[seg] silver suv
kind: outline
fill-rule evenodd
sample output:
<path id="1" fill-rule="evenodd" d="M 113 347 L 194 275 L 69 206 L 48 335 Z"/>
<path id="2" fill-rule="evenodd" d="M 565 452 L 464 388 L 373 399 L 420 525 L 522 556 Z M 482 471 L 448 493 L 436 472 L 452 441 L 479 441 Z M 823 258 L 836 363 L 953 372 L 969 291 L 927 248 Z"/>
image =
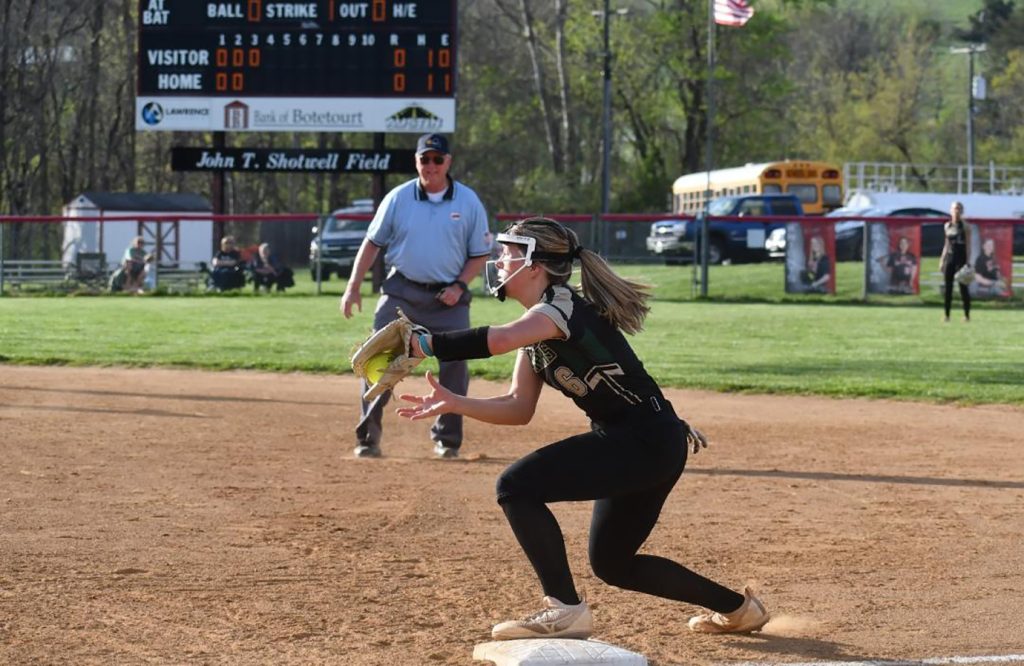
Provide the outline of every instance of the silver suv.
<path id="1" fill-rule="evenodd" d="M 317 263 L 319 259 L 320 280 L 328 280 L 331 274 L 335 273 L 341 278 L 347 278 L 374 214 L 373 199 L 358 199 L 353 201 L 350 207 L 338 209 L 323 218 L 320 225 L 313 229 L 314 236 L 310 244 L 309 266 L 313 281 L 317 280 Z"/>

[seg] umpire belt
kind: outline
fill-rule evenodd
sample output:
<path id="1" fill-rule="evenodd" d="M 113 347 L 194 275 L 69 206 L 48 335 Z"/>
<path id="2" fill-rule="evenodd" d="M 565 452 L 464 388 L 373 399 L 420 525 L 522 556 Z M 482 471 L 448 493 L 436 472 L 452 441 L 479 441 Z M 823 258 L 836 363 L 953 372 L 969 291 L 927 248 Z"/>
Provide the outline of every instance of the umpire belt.
<path id="1" fill-rule="evenodd" d="M 412 280 L 397 270 L 396 275 L 402 280 L 408 284 L 429 292 L 434 293 L 438 292 L 447 287 L 453 283 L 423 283 Z"/>

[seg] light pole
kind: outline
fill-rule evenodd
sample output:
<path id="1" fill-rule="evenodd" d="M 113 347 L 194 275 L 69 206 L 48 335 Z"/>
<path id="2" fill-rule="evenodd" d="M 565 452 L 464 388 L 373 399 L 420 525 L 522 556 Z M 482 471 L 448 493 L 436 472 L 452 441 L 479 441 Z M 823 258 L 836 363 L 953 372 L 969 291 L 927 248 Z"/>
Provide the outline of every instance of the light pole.
<path id="1" fill-rule="evenodd" d="M 966 126 L 967 136 L 967 183 L 968 193 L 973 193 L 973 171 L 975 160 L 973 119 L 974 113 L 974 54 L 986 51 L 987 47 L 983 44 L 970 44 L 965 47 L 954 47 L 949 50 L 954 54 L 968 54 L 967 102 L 968 101 Z"/>

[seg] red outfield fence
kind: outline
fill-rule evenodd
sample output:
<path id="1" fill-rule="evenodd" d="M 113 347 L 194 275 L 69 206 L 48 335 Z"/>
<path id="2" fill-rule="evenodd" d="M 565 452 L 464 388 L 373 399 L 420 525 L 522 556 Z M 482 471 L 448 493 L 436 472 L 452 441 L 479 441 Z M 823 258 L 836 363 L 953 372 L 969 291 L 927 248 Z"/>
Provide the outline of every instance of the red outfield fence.
<path id="1" fill-rule="evenodd" d="M 166 271 L 210 260 L 227 223 L 238 225 L 261 224 L 256 236 L 265 241 L 266 228 L 293 229 L 291 245 L 271 238 L 272 245 L 293 265 L 302 265 L 309 257 L 310 227 L 324 216 L 312 213 L 259 215 L 215 215 L 203 213 L 133 214 L 87 216 L 0 216 L 0 294 L 7 283 L 55 281 L 81 271 L 76 253 L 104 254 L 107 269 L 118 264 L 127 242 L 122 236 L 142 235 L 159 258 L 158 265 Z M 941 244 L 941 218 L 903 217 L 755 217 L 717 216 L 708 220 L 715 234 L 733 234 L 727 241 L 752 250 L 747 259 L 784 259 L 786 293 L 836 293 L 836 262 L 853 259 L 864 263 L 862 294 L 919 294 L 922 285 L 936 286 L 942 279 L 933 272 L 922 274 L 922 257 L 937 256 L 936 233 Z M 693 250 L 665 256 L 649 250 L 654 223 L 679 222 L 689 229 L 688 247 L 699 249 L 700 218 L 689 215 L 621 214 L 545 214 L 575 230 L 583 244 L 616 263 L 689 263 L 698 256 Z M 1013 254 L 1024 255 L 1024 219 L 972 219 L 972 255 L 969 259 L 979 277 L 972 289 L 981 297 L 1007 298 L 1024 290 L 1024 263 L 1014 264 Z M 11 246 L 11 225 L 66 225 L 58 253 L 29 252 L 27 257 Z M 68 226 L 95 223 L 97 240 L 74 247 L 74 233 L 69 239 Z M 209 225 L 209 234 L 193 244 L 186 258 L 185 229 L 201 223 Z M 530 213 L 501 213 L 494 217 L 492 229 L 500 230 Z M 774 242 L 772 258 L 763 248 Z"/>

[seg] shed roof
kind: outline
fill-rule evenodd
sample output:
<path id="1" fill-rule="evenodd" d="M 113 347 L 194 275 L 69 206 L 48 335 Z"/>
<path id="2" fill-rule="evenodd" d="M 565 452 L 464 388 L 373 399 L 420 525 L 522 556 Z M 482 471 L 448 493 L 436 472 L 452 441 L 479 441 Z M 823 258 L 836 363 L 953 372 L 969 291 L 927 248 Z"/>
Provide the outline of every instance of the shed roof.
<path id="1" fill-rule="evenodd" d="M 93 207 L 105 211 L 139 211 L 162 212 L 212 212 L 212 206 L 204 196 L 193 193 L 153 193 L 139 192 L 129 193 L 107 192 L 84 192 L 69 203 L 68 207 Z"/>

